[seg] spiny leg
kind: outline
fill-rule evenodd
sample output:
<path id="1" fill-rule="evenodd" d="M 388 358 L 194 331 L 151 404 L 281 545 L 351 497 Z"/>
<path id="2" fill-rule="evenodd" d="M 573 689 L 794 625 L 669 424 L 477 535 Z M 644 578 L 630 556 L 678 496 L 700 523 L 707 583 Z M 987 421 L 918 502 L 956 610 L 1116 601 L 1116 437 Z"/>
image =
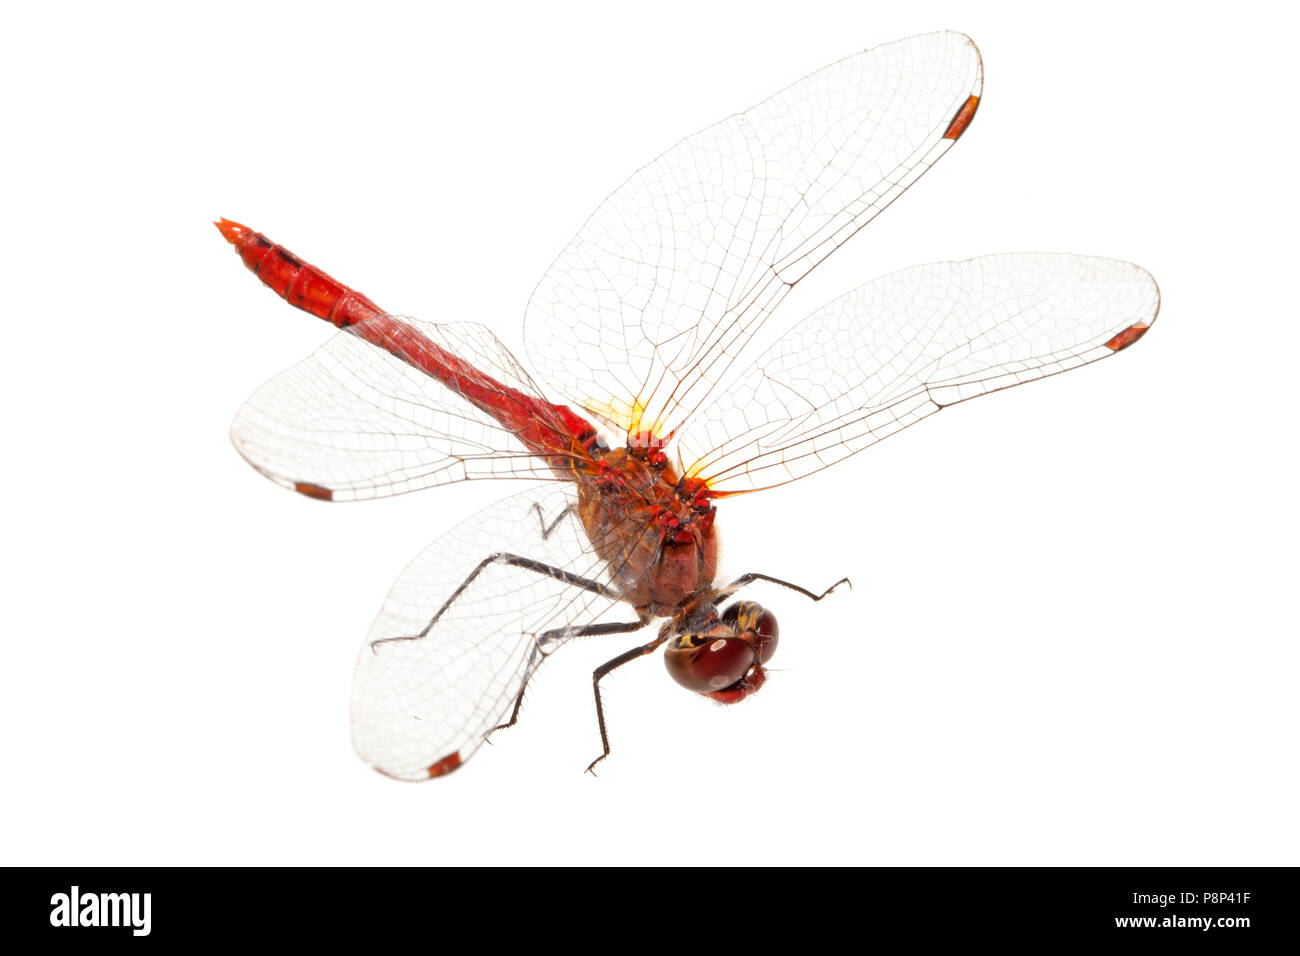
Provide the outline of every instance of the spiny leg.
<path id="1" fill-rule="evenodd" d="M 527 669 L 528 674 L 525 678 L 515 699 L 511 713 L 507 721 L 492 728 L 484 737 L 484 741 L 490 744 L 492 735 L 498 731 L 512 727 L 517 723 L 522 704 L 523 698 L 531 676 L 535 669 L 536 655 L 540 652 L 534 644 Z"/>
<path id="2" fill-rule="evenodd" d="M 649 621 L 649 616 L 643 616 L 636 621 L 630 622 L 615 622 L 594 624 L 576 628 L 567 627 L 544 632 L 540 637 L 538 644 L 544 643 L 548 639 L 594 636 L 634 632 L 643 628 Z M 517 722 L 525 691 L 532 674 L 525 680 L 516 697 L 513 709 L 508 721 L 493 728 L 488 735 L 511 727 Z M 599 697 L 597 702 L 599 714 Z"/>
<path id="3" fill-rule="evenodd" d="M 529 511 L 535 511 L 538 517 L 541 533 L 543 540 L 548 539 L 550 535 L 566 516 L 572 515 L 577 516 L 576 506 L 572 503 L 568 504 L 559 514 L 549 526 L 545 523 L 545 517 L 539 503 L 534 502 Z"/>
<path id="4" fill-rule="evenodd" d="M 423 639 L 427 635 L 439 619 L 481 573 L 489 566 L 495 564 L 505 564 L 534 572 L 603 596 L 618 597 L 618 593 L 604 585 L 556 567 L 531 559 L 508 553 L 495 553 L 482 560 L 436 612 L 422 630 L 413 635 L 382 638 L 371 642 L 372 653 L 379 644 Z"/>
<path id="5" fill-rule="evenodd" d="M 755 581 L 763 581 L 776 584 L 799 593 L 815 601 L 820 601 L 831 593 L 841 584 L 848 584 L 852 590 L 851 582 L 846 576 L 833 584 L 820 594 L 816 594 L 800 586 L 787 581 L 759 573 L 747 573 L 738 578 L 718 593 L 717 600 L 722 600 L 729 597 L 741 588 Z"/>
<path id="6" fill-rule="evenodd" d="M 603 752 L 589 764 L 585 771 L 594 774 L 594 766 L 609 755 L 610 749 L 599 684 L 602 678 L 612 671 L 628 662 L 652 653 L 667 640 L 668 636 L 666 632 L 661 631 L 660 635 L 647 644 L 632 649 L 604 663 L 593 672 L 593 685 L 600 736 L 601 736 Z M 648 622 L 649 618 L 643 619 Z"/>

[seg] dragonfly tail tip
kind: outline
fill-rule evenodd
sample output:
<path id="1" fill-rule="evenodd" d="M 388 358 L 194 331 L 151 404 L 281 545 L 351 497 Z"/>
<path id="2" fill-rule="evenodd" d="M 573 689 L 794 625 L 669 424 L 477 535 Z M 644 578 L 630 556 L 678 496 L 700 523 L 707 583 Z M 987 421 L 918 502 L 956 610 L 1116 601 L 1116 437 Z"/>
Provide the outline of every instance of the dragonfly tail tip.
<path id="1" fill-rule="evenodd" d="M 252 231 L 246 226 L 224 218 L 220 218 L 213 223 L 227 241 L 232 244 L 237 244 L 240 239 L 246 234 Z"/>

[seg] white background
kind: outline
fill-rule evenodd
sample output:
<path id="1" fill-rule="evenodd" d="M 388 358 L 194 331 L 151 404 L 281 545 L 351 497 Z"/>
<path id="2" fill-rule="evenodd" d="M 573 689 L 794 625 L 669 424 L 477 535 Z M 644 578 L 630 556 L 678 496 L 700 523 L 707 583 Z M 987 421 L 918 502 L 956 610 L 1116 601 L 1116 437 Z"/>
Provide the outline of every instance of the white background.
<path id="1" fill-rule="evenodd" d="M 1296 363 L 1295 17 L 1283 5 L 790 3 L 524 6 L 276 5 L 37 7 L 8 12 L 0 62 L 4 91 L 4 507 L 2 860 L 6 863 L 818 863 L 1297 864 Z M 956 408 L 819 477 L 721 506 L 728 571 L 761 570 L 815 586 L 850 574 L 856 587 L 815 606 L 769 591 L 784 634 L 769 688 L 728 710 L 678 690 L 655 660 L 622 670 L 607 686 L 614 751 L 596 780 L 580 772 L 599 748 L 589 695 L 590 669 L 631 641 L 570 645 L 540 673 L 522 722 L 449 779 L 404 786 L 369 771 L 351 752 L 347 718 L 352 659 L 393 577 L 438 532 L 516 486 L 455 486 L 388 501 L 329 506 L 280 490 L 245 466 L 225 438 L 231 416 L 256 385 L 317 347 L 329 331 L 262 290 L 208 223 L 218 215 L 245 221 L 395 310 L 431 319 L 484 321 L 516 347 L 525 300 L 546 266 L 608 191 L 672 143 L 840 57 L 877 43 L 944 27 L 970 33 L 986 61 L 985 97 L 971 130 L 921 183 L 790 295 L 785 322 L 877 275 L 912 264 L 1002 251 L 1061 250 L 1135 260 L 1157 276 L 1165 298 L 1159 324 L 1137 347 L 1106 363 Z"/>

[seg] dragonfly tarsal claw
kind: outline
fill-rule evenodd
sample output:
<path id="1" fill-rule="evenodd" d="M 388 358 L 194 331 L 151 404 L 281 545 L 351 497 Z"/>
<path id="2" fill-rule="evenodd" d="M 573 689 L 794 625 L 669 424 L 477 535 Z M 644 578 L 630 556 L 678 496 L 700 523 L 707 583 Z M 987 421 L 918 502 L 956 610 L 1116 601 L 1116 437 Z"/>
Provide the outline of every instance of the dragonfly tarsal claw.
<path id="1" fill-rule="evenodd" d="M 853 590 L 852 583 L 848 577 L 843 577 L 828 588 L 815 600 L 820 600 L 833 592 L 841 585 L 847 585 L 849 590 Z"/>

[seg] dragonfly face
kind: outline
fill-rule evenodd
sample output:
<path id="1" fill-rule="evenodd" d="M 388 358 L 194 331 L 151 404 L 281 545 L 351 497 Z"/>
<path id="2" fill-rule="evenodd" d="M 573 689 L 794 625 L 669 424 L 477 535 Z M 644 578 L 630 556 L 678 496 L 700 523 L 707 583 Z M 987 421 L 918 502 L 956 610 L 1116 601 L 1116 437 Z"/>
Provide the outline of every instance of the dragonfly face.
<path id="1" fill-rule="evenodd" d="M 713 606 L 701 618 L 688 619 L 684 624 L 692 629 L 677 633 L 669 640 L 665 653 L 665 664 L 671 676 L 684 687 L 724 703 L 738 702 L 761 687 L 765 679 L 764 665 L 772 658 L 778 642 L 779 630 L 775 615 L 755 602 L 742 601 L 730 605 L 719 615 Z"/>

